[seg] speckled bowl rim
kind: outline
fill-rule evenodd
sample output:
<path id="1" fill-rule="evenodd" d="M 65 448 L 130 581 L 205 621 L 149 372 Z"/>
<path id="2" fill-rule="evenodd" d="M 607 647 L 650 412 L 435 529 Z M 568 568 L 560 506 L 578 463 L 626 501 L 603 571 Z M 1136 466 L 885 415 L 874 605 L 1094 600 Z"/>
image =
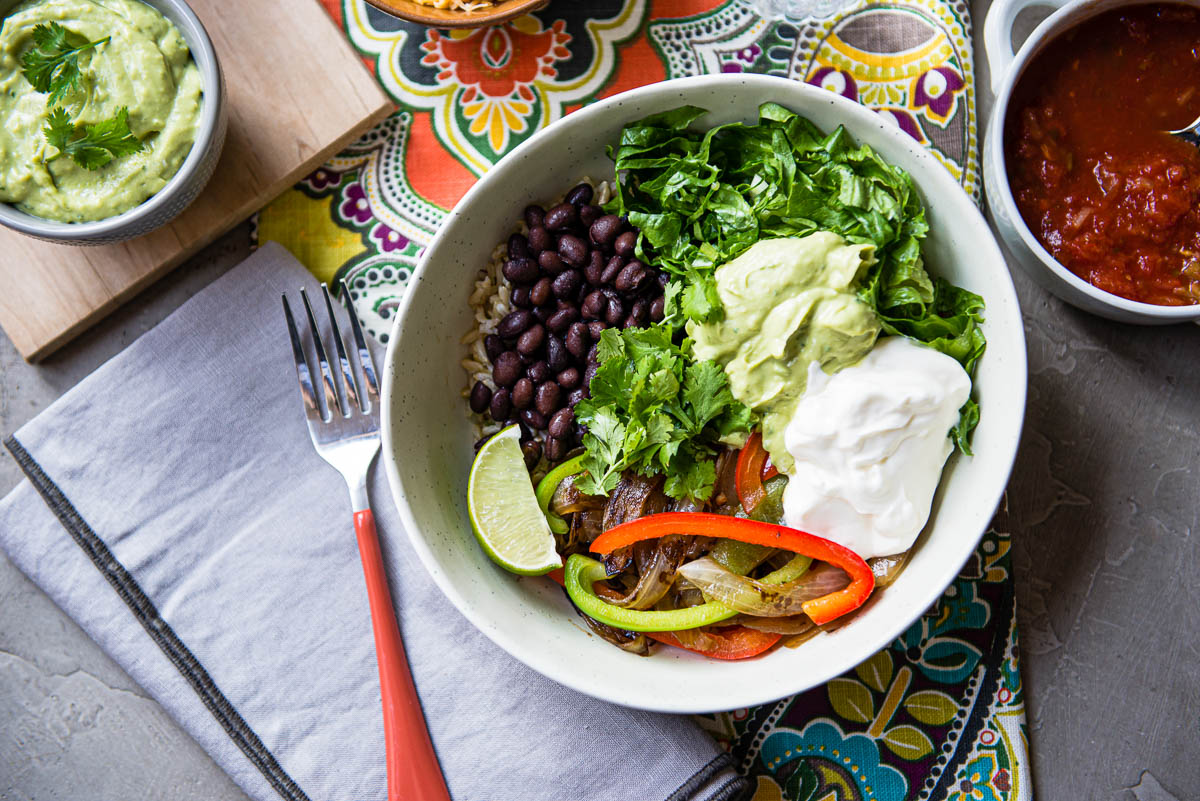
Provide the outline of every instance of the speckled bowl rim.
<path id="1" fill-rule="evenodd" d="M 757 684 L 737 680 L 741 665 L 674 651 L 668 658 L 678 661 L 701 661 L 703 667 L 679 667 L 679 671 L 701 671 L 716 689 L 698 692 L 695 687 L 663 684 L 661 677 L 675 678 L 675 667 L 663 668 L 655 682 L 630 681 L 599 686 L 595 680 L 602 669 L 540 643 L 530 644 L 525 627 L 531 621 L 500 617 L 483 603 L 474 606 L 447 573 L 419 525 L 411 504 L 423 494 L 436 498 L 440 479 L 407 487 L 400 468 L 406 447 L 423 433 L 413 427 L 422 415 L 398 404 L 396 395 L 418 390 L 396 388 L 412 377 L 398 375 L 399 354 L 407 346 L 422 354 L 432 332 L 404 326 L 415 313 L 437 313 L 418 306 L 422 293 L 416 290 L 440 257 L 455 265 L 452 237 L 463 210 L 472 207 L 490 184 L 506 179 L 498 163 L 461 198 L 421 257 L 392 326 L 384 368 L 382 403 L 383 461 L 403 525 L 423 565 L 450 602 L 486 636 L 517 659 L 547 677 L 577 691 L 624 706 L 670 713 L 703 713 L 764 704 L 818 686 L 847 671 L 896 639 L 937 601 L 974 552 L 1002 498 L 1017 452 L 1024 416 L 1027 380 L 1024 332 L 1017 297 L 1003 256 L 979 209 L 939 161 L 906 134 L 865 107 L 818 88 L 776 77 L 744 74 L 696 76 L 651 84 L 591 104 L 538 132 L 501 161 L 519 163 L 561 139 L 569 142 L 571 133 L 598 116 L 611 113 L 629 119 L 691 101 L 703 105 L 705 89 L 726 81 L 790 106 L 830 103 L 852 128 L 851 133 L 875 127 L 922 167 L 913 175 L 923 196 L 953 196 L 942 206 L 953 206 L 954 220 L 945 224 L 960 228 L 964 237 L 955 237 L 954 252 L 976 256 L 961 263 L 977 263 L 983 255 L 989 262 L 989 321 L 1002 316 L 1008 347 L 990 355 L 997 361 L 990 394 L 980 396 L 985 415 L 992 414 L 988 466 L 980 465 L 986 480 L 961 491 L 954 505 L 965 505 L 967 526 L 952 548 L 930 552 L 930 566 L 921 570 L 937 574 L 921 584 L 923 573 L 909 564 L 908 592 L 897 605 L 904 611 L 891 615 L 872 615 L 873 598 L 862 616 L 827 636 L 837 656 L 800 671 L 762 670 L 778 680 Z M 750 663 L 781 666 L 803 650 L 780 649 Z M 635 115 L 619 107 L 646 95 L 659 106 Z M 942 511 L 948 480 L 943 475 L 934 508 Z M 524 581 L 493 566 L 495 581 Z M 470 530 L 452 534 L 478 549 Z M 918 539 L 918 549 L 931 537 L 932 521 Z M 873 633 L 851 635 L 849 648 L 842 634 L 856 628 Z M 641 667 L 622 666 L 619 671 L 637 676 Z M 617 657 L 637 658 L 601 643 Z M 583 650 L 584 641 L 574 640 L 573 650 Z M 502 212 L 514 219 L 519 208 Z M 457 362 L 445 368 L 461 373 Z M 401 441 L 397 429 L 407 425 Z M 886 591 L 895 594 L 901 581 Z"/>
<path id="2" fill-rule="evenodd" d="M 78 223 L 67 223 L 45 219 L 21 211 L 10 203 L 0 203 L 0 224 L 30 236 L 70 243 L 82 243 L 92 240 L 109 240 L 122 237 L 122 231 L 139 228 L 146 219 L 153 217 L 172 202 L 173 196 L 187 185 L 202 164 L 219 131 L 219 118 L 224 99 L 224 90 L 218 57 L 205 28 L 187 3 L 182 0 L 139 0 L 157 10 L 178 27 L 200 72 L 203 85 L 203 100 L 197 136 L 184 162 L 163 188 L 137 206 L 118 215 L 101 220 Z M 0 25 L 19 0 L 6 3 L 0 1 Z"/>

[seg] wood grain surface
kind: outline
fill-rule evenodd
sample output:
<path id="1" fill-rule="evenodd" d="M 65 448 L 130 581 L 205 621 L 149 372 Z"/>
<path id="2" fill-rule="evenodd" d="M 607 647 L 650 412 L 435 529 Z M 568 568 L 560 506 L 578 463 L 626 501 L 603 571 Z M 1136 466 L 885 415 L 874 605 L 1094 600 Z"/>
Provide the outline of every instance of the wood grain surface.
<path id="1" fill-rule="evenodd" d="M 226 79 L 229 127 L 222 158 L 209 185 L 188 210 L 166 227 L 128 242 L 98 247 L 56 246 L 0 228 L 0 324 L 25 359 L 37 362 L 74 337 L 158 277 L 243 220 L 389 113 L 391 102 L 316 0 L 192 0 L 191 4 L 212 38 Z"/>

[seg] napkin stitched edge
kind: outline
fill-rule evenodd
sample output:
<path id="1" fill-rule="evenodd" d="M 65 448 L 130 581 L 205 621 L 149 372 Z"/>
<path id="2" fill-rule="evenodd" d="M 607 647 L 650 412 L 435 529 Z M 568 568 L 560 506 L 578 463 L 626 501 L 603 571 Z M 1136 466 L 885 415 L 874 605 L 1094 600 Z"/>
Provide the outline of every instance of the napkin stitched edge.
<path id="1" fill-rule="evenodd" d="M 734 763 L 730 753 L 724 752 L 719 754 L 695 773 L 664 801 L 685 801 L 725 770 L 734 769 Z M 735 771 L 724 786 L 714 793 L 709 801 L 731 801 L 742 796 L 749 785 L 748 781 Z"/>
<path id="2" fill-rule="evenodd" d="M 35 489 L 61 524 L 102 574 L 141 625 L 193 689 L 223 729 L 274 789 L 287 801 L 310 801 L 305 793 L 279 764 L 274 756 L 215 683 L 200 662 L 164 619 L 130 572 L 119 562 L 62 491 L 13 434 L 4 440 L 4 444 Z"/>

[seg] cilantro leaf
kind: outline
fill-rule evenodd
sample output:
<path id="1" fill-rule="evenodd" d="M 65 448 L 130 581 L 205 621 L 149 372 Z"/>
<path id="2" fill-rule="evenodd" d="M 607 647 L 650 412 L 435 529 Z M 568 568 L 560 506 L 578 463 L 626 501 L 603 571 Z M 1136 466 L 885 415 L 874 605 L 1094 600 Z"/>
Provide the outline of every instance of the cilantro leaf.
<path id="1" fill-rule="evenodd" d="M 95 41 L 91 41 L 55 22 L 37 25 L 32 32 L 33 46 L 23 54 L 21 60 L 22 74 L 37 91 L 48 94 L 47 103 L 52 107 L 61 102 L 67 94 L 78 87 L 81 75 L 78 60 L 80 54 L 108 41 L 109 37 Z"/>
<path id="2" fill-rule="evenodd" d="M 664 490 L 670 497 L 705 499 L 711 494 L 715 478 L 715 458 L 722 435 L 749 430 L 753 418 L 749 409 L 734 399 L 724 371 L 713 362 L 694 362 L 689 339 L 676 346 L 669 323 L 645 328 L 605 329 L 597 351 L 600 363 L 589 386 L 591 396 L 575 406 L 575 418 L 588 428 L 583 440 L 586 451 L 583 464 L 587 474 L 576 484 L 584 493 L 605 495 L 615 487 L 623 471 L 632 470 L 646 476 L 665 475 Z"/>
<path id="3" fill-rule="evenodd" d="M 114 158 L 138 152 L 144 148 L 144 144 L 131 131 L 128 124 L 128 109 L 122 106 L 115 116 L 106 120 L 80 127 L 75 125 L 62 107 L 56 107 L 49 114 L 44 132 L 48 142 L 58 150 L 59 154 L 50 159 L 65 155 L 87 170 L 95 170 L 109 163 Z"/>

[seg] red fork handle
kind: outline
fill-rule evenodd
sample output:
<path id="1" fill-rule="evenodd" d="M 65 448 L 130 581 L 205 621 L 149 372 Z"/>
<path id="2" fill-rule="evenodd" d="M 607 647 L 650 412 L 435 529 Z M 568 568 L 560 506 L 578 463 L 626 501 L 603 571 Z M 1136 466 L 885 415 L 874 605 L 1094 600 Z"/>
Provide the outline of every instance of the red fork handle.
<path id="1" fill-rule="evenodd" d="M 449 801 L 450 797 L 428 731 L 406 658 L 385 573 L 373 514 L 369 509 L 354 513 L 355 529 L 365 576 L 379 667 L 385 736 L 388 801 Z"/>

